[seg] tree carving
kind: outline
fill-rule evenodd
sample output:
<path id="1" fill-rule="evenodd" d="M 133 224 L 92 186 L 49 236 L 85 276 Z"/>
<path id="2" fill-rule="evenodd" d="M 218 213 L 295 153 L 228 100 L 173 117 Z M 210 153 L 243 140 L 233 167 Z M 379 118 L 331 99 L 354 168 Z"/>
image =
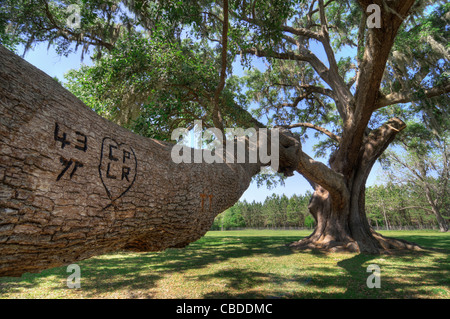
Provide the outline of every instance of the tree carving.
<path id="1" fill-rule="evenodd" d="M 92 256 L 122 249 L 137 251 L 157 251 L 172 247 L 182 247 L 202 237 L 210 228 L 216 215 L 233 205 L 248 187 L 252 177 L 260 171 L 262 164 L 214 163 L 175 164 L 171 158 L 171 150 L 174 144 L 141 137 L 99 116 L 46 74 L 4 48 L 0 46 L 0 112 L 1 116 L 0 135 L 0 276 L 18 276 L 25 272 L 34 272 L 84 259 Z M 299 150 L 298 142 L 287 134 L 281 141 L 281 157 L 287 159 Z"/>

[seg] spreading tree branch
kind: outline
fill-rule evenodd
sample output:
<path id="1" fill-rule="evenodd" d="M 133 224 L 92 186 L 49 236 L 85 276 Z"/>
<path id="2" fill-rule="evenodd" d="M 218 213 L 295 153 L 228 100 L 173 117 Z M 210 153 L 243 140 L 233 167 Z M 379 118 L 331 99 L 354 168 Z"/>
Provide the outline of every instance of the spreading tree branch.
<path id="1" fill-rule="evenodd" d="M 430 98 L 442 95 L 443 94 L 450 93 L 450 83 L 446 84 L 447 85 L 432 88 L 424 91 L 422 94 L 412 93 L 393 93 L 386 95 L 380 94 L 380 97 L 376 105 L 376 109 L 395 104 L 402 103 L 407 103 L 420 100 L 424 98 Z"/>
<path id="2" fill-rule="evenodd" d="M 304 93 L 298 96 L 294 99 L 292 103 L 283 103 L 273 106 L 274 107 L 278 109 L 286 107 L 296 108 L 300 102 L 304 100 L 305 99 L 309 98 L 312 93 L 317 93 L 323 95 L 325 95 L 333 99 L 337 99 L 333 91 L 322 87 L 311 85 L 296 85 L 295 87 L 299 89 L 303 89 Z M 273 83 L 273 85 L 286 86 L 290 86 L 285 84 L 280 83 Z"/>
<path id="3" fill-rule="evenodd" d="M 403 207 L 398 209 L 400 210 L 415 209 L 419 209 L 430 212 L 434 214 L 433 210 L 420 206 L 407 206 L 409 207 Z"/>
<path id="4" fill-rule="evenodd" d="M 103 39 L 94 36 L 88 33 L 77 33 L 65 27 L 61 27 L 53 15 L 51 11 L 47 0 L 40 0 L 44 7 L 45 14 L 49 21 L 52 27 L 58 30 L 63 38 L 69 41 L 75 41 L 78 43 L 83 43 L 87 45 L 93 45 L 99 47 L 103 47 L 109 50 L 113 50 L 114 44 L 106 41 Z"/>
<path id="5" fill-rule="evenodd" d="M 302 151 L 300 151 L 297 168 L 297 171 L 306 178 L 311 185 L 320 185 L 329 192 L 334 206 L 341 209 L 350 196 L 342 174 L 338 173 L 323 163 L 316 161 Z"/>
<path id="6" fill-rule="evenodd" d="M 280 126 L 289 129 L 295 128 L 302 127 L 310 128 L 320 132 L 326 135 L 333 140 L 337 142 L 340 142 L 340 136 L 336 135 L 328 130 L 324 128 L 317 125 L 315 125 L 311 123 L 297 123 L 295 124 Z"/>
<path id="7" fill-rule="evenodd" d="M 290 33 L 295 35 L 312 39 L 315 39 L 319 41 L 321 40 L 321 35 L 313 31 L 306 28 L 302 28 L 296 27 L 296 28 L 289 26 L 285 26 L 285 25 L 281 27 L 282 31 Z"/>
<path id="8" fill-rule="evenodd" d="M 325 9 L 324 5 L 323 0 L 319 0 L 319 9 L 321 25 L 321 35 L 320 40 L 324 47 L 330 67 L 331 72 L 335 73 L 335 75 L 338 75 L 338 68 L 334 52 L 331 46 L 328 28 L 328 24 L 325 13 Z"/>
<path id="9" fill-rule="evenodd" d="M 276 52 L 269 50 L 254 48 L 249 48 L 240 52 L 246 54 L 250 54 L 254 55 L 258 57 L 265 57 L 278 59 L 283 60 L 287 60 L 307 62 L 311 65 L 322 79 L 330 85 L 332 83 L 330 77 L 328 68 L 322 63 L 318 57 L 308 50 L 304 50 L 300 53 L 295 53 L 291 51 L 285 52 Z"/>
<path id="10" fill-rule="evenodd" d="M 306 28 L 283 25 L 280 29 L 284 32 L 292 33 L 291 34 L 303 37 L 314 39 L 320 41 L 321 36 L 320 34 Z M 237 19 L 248 22 L 248 23 L 256 25 L 260 27 L 264 26 L 264 22 L 258 19 L 246 17 L 247 16 L 242 16 L 235 14 L 233 14 Z"/>
<path id="11" fill-rule="evenodd" d="M 224 129 L 222 116 L 220 110 L 220 95 L 222 92 L 225 85 L 226 74 L 227 66 L 227 60 L 228 38 L 229 19 L 228 8 L 228 0 L 223 0 L 223 12 L 224 18 L 223 18 L 222 41 L 221 63 L 220 78 L 219 83 L 217 87 L 214 95 L 214 99 L 213 114 L 212 113 L 213 121 L 215 126 L 223 131 Z"/>

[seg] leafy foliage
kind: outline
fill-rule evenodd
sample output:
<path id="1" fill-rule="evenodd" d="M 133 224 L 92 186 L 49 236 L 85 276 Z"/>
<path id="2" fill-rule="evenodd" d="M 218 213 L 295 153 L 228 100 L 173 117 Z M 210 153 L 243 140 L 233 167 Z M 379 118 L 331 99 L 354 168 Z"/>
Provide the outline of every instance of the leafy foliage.
<path id="1" fill-rule="evenodd" d="M 211 125 L 202 106 L 209 103 L 203 99 L 207 93 L 217 81 L 216 76 L 216 71 L 209 58 L 210 52 L 203 51 L 199 52 L 198 45 L 188 40 L 178 43 L 169 43 L 155 37 L 151 39 L 137 32 L 121 39 L 108 55 L 97 61 L 93 67 L 84 67 L 77 71 L 73 70 L 67 74 L 68 83 L 67 87 L 95 110 L 101 114 L 121 124 L 129 127 L 142 135 L 170 141 L 170 135 L 175 127 L 186 127 L 195 120 L 200 119 L 204 120 L 206 125 Z"/>
<path id="2" fill-rule="evenodd" d="M 34 43 L 45 42 L 55 46 L 61 54 L 68 55 L 80 45 L 85 54 L 94 46 L 93 58 L 98 61 L 92 68 L 86 67 L 69 73 L 69 88 L 96 111 L 146 136 L 167 139 L 169 131 L 176 127 L 186 127 L 196 119 L 201 119 L 210 127 L 214 95 L 219 84 L 222 53 L 224 20 L 223 3 L 209 0 L 189 1 L 98 0 L 24 1 L 4 0 L 0 15 L 0 42 L 13 49 L 22 43 L 27 51 Z M 328 94 L 328 86 L 309 62 L 295 59 L 296 52 L 316 52 L 321 59 L 322 48 L 317 37 L 321 30 L 321 18 L 317 3 L 302 0 L 284 1 L 273 0 L 255 1 L 235 1 L 229 1 L 228 42 L 226 48 L 227 66 L 226 85 L 220 96 L 220 107 L 227 126 L 253 124 L 246 111 L 251 104 L 253 116 L 269 125 L 288 125 L 299 122 L 312 123 L 323 126 L 337 135 L 342 134 L 342 119 L 337 113 L 335 101 Z M 449 5 L 443 1 L 417 1 L 412 14 L 399 33 L 390 58 L 381 89 L 384 93 L 414 90 L 419 94 L 426 88 L 448 82 Z M 354 84 L 359 55 L 365 49 L 360 26 L 363 13 L 357 1 L 326 1 L 324 5 L 330 40 L 340 75 L 351 88 Z M 404 115 L 405 107 L 396 105 L 378 111 L 371 123 L 374 127 L 391 115 Z M 80 6 L 81 28 L 72 28 L 66 23 L 70 13 L 67 9 L 71 3 Z M 317 155 L 323 156 L 338 146 L 327 138 L 316 146 Z M 233 75 L 233 62 L 237 56 L 249 72 L 240 78 Z M 261 53 L 266 67 L 262 70 L 252 62 Z M 304 127 L 297 130 L 304 141 L 308 136 Z M 161 127 L 159 133 L 152 126 Z M 449 105 L 445 99 L 440 105 Z"/>

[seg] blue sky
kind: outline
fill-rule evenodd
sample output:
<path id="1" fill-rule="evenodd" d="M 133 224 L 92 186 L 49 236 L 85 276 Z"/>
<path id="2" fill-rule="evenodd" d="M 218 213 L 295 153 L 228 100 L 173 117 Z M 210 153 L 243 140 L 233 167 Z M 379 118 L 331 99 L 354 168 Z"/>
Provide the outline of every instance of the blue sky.
<path id="1" fill-rule="evenodd" d="M 36 46 L 33 50 L 29 50 L 24 57 L 27 61 L 40 69 L 52 77 L 57 77 L 60 81 L 64 81 L 64 73 L 71 69 L 78 69 L 82 64 L 91 65 L 92 63 L 87 55 L 81 62 L 81 52 L 77 52 L 72 54 L 67 57 L 59 56 L 52 47 L 47 51 L 47 44 L 41 44 Z M 299 195 L 312 190 L 311 186 L 297 171 L 294 176 L 288 178 L 285 182 L 285 186 L 279 185 L 271 190 L 264 186 L 257 187 L 256 183 L 252 183 L 240 200 L 246 200 L 250 202 L 254 200 L 262 203 L 266 197 L 275 193 L 280 195 L 284 194 L 289 197 L 295 194 Z M 368 180 L 368 185 L 379 184 L 377 176 L 380 170 L 380 166 L 376 163 Z M 314 153 L 312 149 L 315 141 L 311 137 L 302 147 L 304 152 L 314 158 Z M 325 162 L 327 159 L 315 159 Z M 322 55 L 322 52 L 317 52 L 318 56 Z M 23 52 L 19 48 L 19 53 Z"/>

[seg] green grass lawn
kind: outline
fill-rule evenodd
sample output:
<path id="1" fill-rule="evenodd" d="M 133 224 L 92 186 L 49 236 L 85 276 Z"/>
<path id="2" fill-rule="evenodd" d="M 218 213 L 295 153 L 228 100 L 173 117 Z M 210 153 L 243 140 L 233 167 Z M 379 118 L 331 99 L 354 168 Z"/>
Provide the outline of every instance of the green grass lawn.
<path id="1" fill-rule="evenodd" d="M 309 231 L 247 231 L 210 232 L 200 240 L 183 249 L 172 249 L 155 253 L 137 253 L 121 252 L 97 257 L 76 263 L 81 267 L 81 289 L 69 289 L 66 284 L 67 276 L 66 267 L 55 268 L 36 274 L 26 274 L 19 278 L 0 278 L 0 298 L 228 298 L 446 298 L 450 298 L 450 233 L 441 233 L 433 231 L 401 231 L 381 232 L 385 235 L 406 239 L 437 250 L 405 253 L 401 255 L 374 255 L 342 253 L 327 254 L 316 252 L 295 252 L 285 245 L 307 235 Z M 377 264 L 381 269 L 381 288 L 368 289 L 366 282 L 369 275 L 366 268 L 371 264 Z"/>

